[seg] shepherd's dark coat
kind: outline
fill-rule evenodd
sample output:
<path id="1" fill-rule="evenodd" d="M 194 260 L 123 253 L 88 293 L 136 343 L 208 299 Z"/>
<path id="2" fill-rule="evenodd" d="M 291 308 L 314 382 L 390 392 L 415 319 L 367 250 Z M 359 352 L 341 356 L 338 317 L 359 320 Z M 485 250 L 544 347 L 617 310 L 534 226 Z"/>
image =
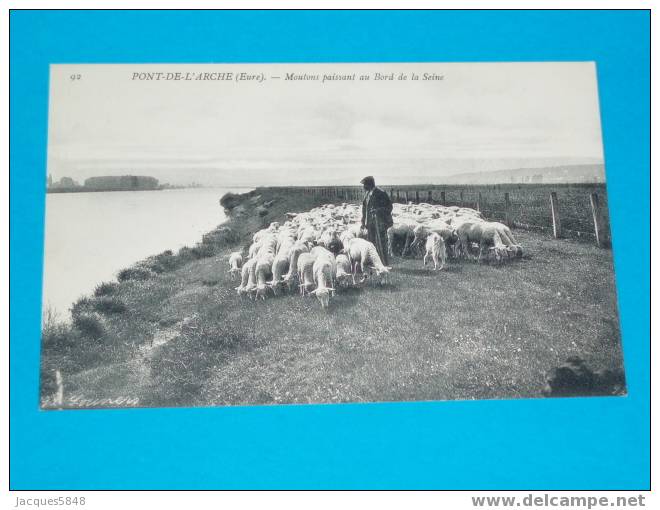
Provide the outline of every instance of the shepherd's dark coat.
<path id="1" fill-rule="evenodd" d="M 388 194 L 384 191 L 376 187 L 369 196 L 365 196 L 362 207 L 362 225 L 367 228 L 368 236 L 368 240 L 375 245 L 384 265 L 388 265 L 387 250 L 387 229 L 393 225 L 392 212 L 393 206 Z"/>

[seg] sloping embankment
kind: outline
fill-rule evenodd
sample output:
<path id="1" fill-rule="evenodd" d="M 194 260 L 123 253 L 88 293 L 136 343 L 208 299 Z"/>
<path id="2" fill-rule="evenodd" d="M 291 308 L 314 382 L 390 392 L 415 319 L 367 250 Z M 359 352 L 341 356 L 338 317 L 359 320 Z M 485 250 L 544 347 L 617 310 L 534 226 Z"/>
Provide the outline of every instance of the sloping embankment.
<path id="1" fill-rule="evenodd" d="M 581 356 L 593 370 L 622 368 L 611 254 L 592 245 L 516 231 L 526 254 L 524 258 L 500 267 L 453 261 L 441 273 L 424 269 L 420 260 L 395 258 L 389 285 L 343 289 L 336 294 L 328 311 L 322 311 L 315 299 L 292 294 L 259 302 L 238 298 L 234 289 L 239 283 L 227 271 L 227 255 L 239 247 L 249 244 L 252 232 L 272 221 L 283 221 L 287 212 L 298 212 L 335 199 L 303 195 L 293 189 L 270 188 L 222 198 L 231 220 L 205 236 L 197 246 L 152 257 L 119 274 L 120 281 L 100 286 L 94 296 L 79 300 L 74 307 L 74 327 L 54 326 L 44 334 L 42 368 L 43 406 L 58 407 L 51 397 L 56 394 L 55 369 L 63 373 L 63 407 L 77 407 L 84 403 L 101 407 L 135 406 L 177 406 L 535 397 L 542 395 L 546 374 L 572 356 Z"/>

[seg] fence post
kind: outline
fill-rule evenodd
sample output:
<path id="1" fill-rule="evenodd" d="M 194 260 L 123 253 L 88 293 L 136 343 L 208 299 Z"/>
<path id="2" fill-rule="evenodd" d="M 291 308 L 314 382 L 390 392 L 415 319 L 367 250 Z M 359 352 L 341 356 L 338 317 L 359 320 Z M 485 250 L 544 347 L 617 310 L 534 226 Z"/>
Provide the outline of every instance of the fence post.
<path id="1" fill-rule="evenodd" d="M 481 212 L 482 192 L 478 192 L 477 204 L 476 205 L 477 211 Z"/>
<path id="2" fill-rule="evenodd" d="M 510 202 L 509 193 L 505 192 L 504 196 L 505 202 L 505 222 L 504 220 L 505 225 L 511 227 L 510 216 Z"/>
<path id="3" fill-rule="evenodd" d="M 552 215 L 553 229 L 553 234 L 555 238 L 560 238 L 562 234 L 561 233 L 561 222 L 559 212 L 557 193 L 553 190 L 550 195 L 551 211 Z"/>
<path id="4" fill-rule="evenodd" d="M 428 190 L 427 195 L 427 201 L 429 204 L 433 202 L 432 190 Z"/>
<path id="5" fill-rule="evenodd" d="M 595 232 L 596 240 L 598 246 L 602 247 L 601 225 L 600 214 L 600 208 L 598 194 L 594 192 L 590 194 L 590 200 Z"/>
<path id="6" fill-rule="evenodd" d="M 406 191 L 408 190 L 404 191 L 404 196 L 405 202 L 407 205 L 408 201 L 408 191 Z"/>
<path id="7" fill-rule="evenodd" d="M 460 191 L 460 207 L 464 207 L 464 196 L 463 191 Z"/>
<path id="8" fill-rule="evenodd" d="M 420 203 L 419 192 L 417 189 L 415 192 L 415 201 L 418 205 Z"/>
<path id="9" fill-rule="evenodd" d="M 446 204 L 446 195 L 445 191 L 441 191 L 441 203 L 444 207 Z"/>

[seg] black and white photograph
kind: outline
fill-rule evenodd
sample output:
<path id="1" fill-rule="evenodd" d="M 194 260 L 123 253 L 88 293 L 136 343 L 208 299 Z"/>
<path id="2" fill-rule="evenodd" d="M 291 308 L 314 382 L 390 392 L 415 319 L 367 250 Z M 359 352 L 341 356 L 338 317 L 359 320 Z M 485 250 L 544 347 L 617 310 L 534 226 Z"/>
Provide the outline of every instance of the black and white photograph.
<path id="1" fill-rule="evenodd" d="M 424 63 L 223 64 L 51 64 L 50 71 L 40 382 L 40 407 L 45 410 L 99 408 L 271 405 L 617 396 L 626 396 L 601 129 L 596 65 L 592 62 Z"/>

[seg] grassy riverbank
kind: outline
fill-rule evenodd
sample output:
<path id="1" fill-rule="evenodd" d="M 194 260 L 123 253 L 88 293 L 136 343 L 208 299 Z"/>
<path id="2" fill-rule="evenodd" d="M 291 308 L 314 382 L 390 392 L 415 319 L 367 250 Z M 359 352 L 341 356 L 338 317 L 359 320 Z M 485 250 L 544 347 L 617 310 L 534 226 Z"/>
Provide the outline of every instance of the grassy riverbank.
<path id="1" fill-rule="evenodd" d="M 499 267 L 463 262 L 450 263 L 444 271 L 435 272 L 422 268 L 421 260 L 395 258 L 390 285 L 341 290 L 331 302 L 330 310 L 323 312 L 315 299 L 289 295 L 260 302 L 238 298 L 234 289 L 239 283 L 227 273 L 227 254 L 249 243 L 252 233 L 271 221 L 283 221 L 286 212 L 300 212 L 332 199 L 299 194 L 292 190 L 270 188 L 224 199 L 231 220 L 206 236 L 197 246 L 157 255 L 119 273 L 119 281 L 98 286 L 94 296 L 80 299 L 72 309 L 73 325 L 46 324 L 42 345 L 42 406 L 53 407 L 56 390 L 55 371 L 62 373 L 64 392 L 63 407 L 93 406 L 182 406 L 324 402 L 541 397 L 546 373 L 577 354 L 595 370 L 622 368 L 611 253 L 589 244 L 515 231 L 526 256 Z"/>

